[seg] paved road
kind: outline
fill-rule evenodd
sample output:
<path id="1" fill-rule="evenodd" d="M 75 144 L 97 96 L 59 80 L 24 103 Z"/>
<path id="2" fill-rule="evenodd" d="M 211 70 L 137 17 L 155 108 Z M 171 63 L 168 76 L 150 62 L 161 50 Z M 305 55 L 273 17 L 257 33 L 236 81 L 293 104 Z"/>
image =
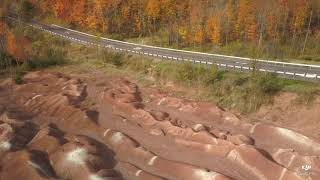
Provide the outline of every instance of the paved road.
<path id="1" fill-rule="evenodd" d="M 237 71 L 248 72 L 253 70 L 253 64 L 259 71 L 266 72 L 275 73 L 278 75 L 287 78 L 320 82 L 320 66 L 316 65 L 310 65 L 291 63 L 279 62 L 264 60 L 253 60 L 249 58 L 245 58 L 232 56 L 228 56 L 216 54 L 212 54 L 164 48 L 131 43 L 104 38 L 97 38 L 96 36 L 55 25 L 48 25 L 40 23 L 36 21 L 33 21 L 27 24 L 33 27 L 47 32 L 54 35 L 67 39 L 73 42 L 83 44 L 89 46 L 97 46 L 131 54 L 136 54 L 156 58 L 166 59 L 174 61 L 189 61 L 195 63 L 200 63 L 210 65 L 215 64 L 221 69 L 225 69 Z"/>

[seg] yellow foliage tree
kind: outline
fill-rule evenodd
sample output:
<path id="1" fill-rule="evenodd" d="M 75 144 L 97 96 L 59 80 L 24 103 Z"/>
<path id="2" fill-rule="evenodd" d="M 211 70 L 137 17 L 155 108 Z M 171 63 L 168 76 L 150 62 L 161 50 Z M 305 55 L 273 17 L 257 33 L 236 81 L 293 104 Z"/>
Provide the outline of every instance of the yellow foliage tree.
<path id="1" fill-rule="evenodd" d="M 210 39 L 213 43 L 217 45 L 221 45 L 222 35 L 222 31 L 221 22 L 219 17 L 213 17 L 209 19 L 208 24 L 208 30 L 210 35 Z"/>

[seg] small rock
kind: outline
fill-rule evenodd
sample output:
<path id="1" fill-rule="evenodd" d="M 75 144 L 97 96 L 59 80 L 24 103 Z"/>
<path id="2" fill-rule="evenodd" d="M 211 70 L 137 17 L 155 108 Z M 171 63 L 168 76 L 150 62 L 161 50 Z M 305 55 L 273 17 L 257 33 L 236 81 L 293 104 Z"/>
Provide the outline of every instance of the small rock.
<path id="1" fill-rule="evenodd" d="M 228 136 L 227 139 L 229 141 L 236 145 L 252 145 L 254 144 L 254 140 L 250 137 L 243 135 L 239 134 L 241 135 L 236 135 Z"/>
<path id="2" fill-rule="evenodd" d="M 211 131 L 210 129 L 210 133 L 216 137 L 220 139 L 225 139 L 223 140 L 227 139 L 227 137 L 229 133 L 228 131 L 224 131 L 216 129 L 212 129 Z"/>
<path id="3" fill-rule="evenodd" d="M 194 125 L 192 129 L 196 132 L 205 131 L 206 129 L 204 125 L 200 124 L 195 124 L 197 125 Z"/>
<path id="4" fill-rule="evenodd" d="M 170 115 L 166 112 L 156 111 L 152 111 L 150 112 L 153 117 L 157 120 L 159 121 L 163 121 L 167 119 L 169 116 Z"/>
<path id="5" fill-rule="evenodd" d="M 183 125 L 182 123 L 181 128 L 185 129 L 189 127 L 188 126 L 184 124 Z"/>
<path id="6" fill-rule="evenodd" d="M 164 130 L 158 129 L 151 129 L 150 132 L 151 135 L 159 136 L 163 136 L 166 134 L 162 131 Z"/>
<path id="7" fill-rule="evenodd" d="M 13 131 L 12 126 L 6 123 L 4 123 L 0 125 L 0 140 L 3 141 L 9 140 L 13 137 L 14 133 L 14 129 Z"/>

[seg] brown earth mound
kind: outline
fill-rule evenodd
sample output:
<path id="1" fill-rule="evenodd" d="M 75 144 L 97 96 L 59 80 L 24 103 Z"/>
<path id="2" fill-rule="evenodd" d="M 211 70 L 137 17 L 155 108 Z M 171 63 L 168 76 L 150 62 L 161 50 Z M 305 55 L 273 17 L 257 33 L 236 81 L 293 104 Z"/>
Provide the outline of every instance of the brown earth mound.
<path id="1" fill-rule="evenodd" d="M 285 128 L 263 123 L 251 124 L 243 121 L 233 114 L 209 103 L 199 102 L 193 102 L 168 96 L 157 91 L 147 92 L 143 91 L 134 83 L 122 78 L 110 79 L 98 78 L 99 82 L 87 81 L 81 78 L 74 78 L 58 73 L 34 72 L 25 76 L 22 85 L 17 85 L 9 80 L 0 85 L 0 179 L 8 180 L 15 179 L 80 179 L 99 180 L 103 179 L 156 180 L 160 179 L 179 180 L 225 180 L 229 179 L 250 180 L 289 180 L 320 179 L 320 145 L 319 141 Z"/>

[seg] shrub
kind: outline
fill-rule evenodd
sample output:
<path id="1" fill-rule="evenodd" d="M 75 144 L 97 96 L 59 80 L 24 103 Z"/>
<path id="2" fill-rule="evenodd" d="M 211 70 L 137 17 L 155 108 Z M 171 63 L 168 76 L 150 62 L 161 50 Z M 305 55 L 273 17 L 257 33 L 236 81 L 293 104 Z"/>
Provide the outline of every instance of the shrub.
<path id="1" fill-rule="evenodd" d="M 121 41 L 125 39 L 125 36 L 121 34 L 112 34 L 108 36 L 110 39 L 118 40 Z"/>
<path id="2" fill-rule="evenodd" d="M 278 92 L 283 88 L 283 81 L 272 74 L 261 74 L 257 73 L 253 74 L 247 74 L 231 72 L 223 72 L 223 79 L 217 79 L 211 89 L 212 94 L 218 103 L 220 105 L 224 107 L 233 108 L 245 113 L 249 113 L 257 110 L 264 104 L 272 102 L 273 95 Z"/>
<path id="3" fill-rule="evenodd" d="M 281 80 L 274 74 L 268 73 L 269 74 L 262 75 L 258 75 L 257 78 L 257 82 L 260 88 L 264 93 L 269 94 L 271 95 L 276 93 L 280 91 L 284 86 Z"/>
<path id="4" fill-rule="evenodd" d="M 217 66 L 213 65 L 209 66 L 209 67 L 202 65 L 201 64 L 200 68 L 198 68 L 199 70 L 197 75 L 201 77 L 201 82 L 205 85 L 211 85 L 215 83 L 215 82 L 219 77 L 219 72 Z"/>
<path id="5" fill-rule="evenodd" d="M 14 59 L 10 56 L 3 52 L 0 52 L 0 70 L 4 70 L 14 65 L 15 63 L 14 64 Z"/>
<path id="6" fill-rule="evenodd" d="M 55 51 L 51 49 L 46 53 L 46 56 L 34 58 L 25 62 L 23 66 L 27 69 L 25 70 L 31 70 L 36 69 L 47 68 L 51 66 L 60 65 L 65 64 L 66 62 L 65 58 L 63 57 L 63 53 L 60 51 Z"/>
<path id="7" fill-rule="evenodd" d="M 132 58 L 128 58 L 126 62 L 126 67 L 134 71 L 136 71 L 140 73 L 146 74 L 152 72 L 152 60 L 150 59 L 145 59 L 138 57 L 134 57 Z"/>
<path id="8" fill-rule="evenodd" d="M 170 62 L 164 61 L 163 62 L 155 63 L 155 65 L 153 69 L 152 75 L 157 78 L 164 79 L 173 79 L 175 76 L 176 68 L 175 70 L 175 65 Z"/>
<path id="9" fill-rule="evenodd" d="M 23 82 L 23 76 L 25 73 L 23 71 L 19 70 L 20 71 L 16 72 L 14 80 L 16 84 L 22 84 Z"/>
<path id="10" fill-rule="evenodd" d="M 308 55 L 302 55 L 304 56 L 300 56 L 299 59 L 300 59 L 308 61 L 312 61 L 313 59 L 313 57 Z"/>
<path id="11" fill-rule="evenodd" d="M 196 79 L 195 73 L 195 69 L 192 63 L 188 62 L 188 63 L 177 64 L 177 69 L 176 80 L 178 80 L 180 82 L 184 82 L 188 84 L 190 84 L 195 77 Z"/>
<path id="12" fill-rule="evenodd" d="M 120 53 L 116 53 L 105 51 L 103 54 L 102 61 L 105 63 L 111 64 L 117 67 L 119 67 L 123 66 L 124 62 L 124 55 Z"/>
<path id="13" fill-rule="evenodd" d="M 176 80 L 179 82 L 190 84 L 196 84 L 205 86 L 212 85 L 219 78 L 219 72 L 216 66 L 212 65 L 213 66 L 208 66 L 200 64 L 196 64 L 196 65 L 189 62 L 181 64 L 176 64 L 175 66 L 176 72 L 177 70 L 176 76 Z"/>
<path id="14" fill-rule="evenodd" d="M 320 56 L 317 57 L 316 58 L 315 56 L 314 61 L 319 62 L 320 62 Z"/>

